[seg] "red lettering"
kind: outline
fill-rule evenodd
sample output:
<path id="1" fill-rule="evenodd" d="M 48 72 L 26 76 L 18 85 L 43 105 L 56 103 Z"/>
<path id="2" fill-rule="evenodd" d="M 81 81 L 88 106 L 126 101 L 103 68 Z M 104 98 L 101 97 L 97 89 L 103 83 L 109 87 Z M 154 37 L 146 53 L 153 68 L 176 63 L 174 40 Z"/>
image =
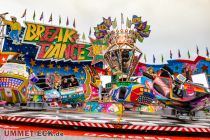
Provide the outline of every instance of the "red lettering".
<path id="1" fill-rule="evenodd" d="M 91 57 L 93 57 L 93 49 L 94 48 L 90 47 L 86 49 L 89 50 L 88 56 Z"/>
<path id="2" fill-rule="evenodd" d="M 61 29 L 62 28 L 56 27 L 55 28 L 56 30 L 52 36 L 50 40 L 51 43 L 53 40 L 55 40 L 56 36 L 57 36 Z"/>
<path id="3" fill-rule="evenodd" d="M 60 30 L 60 28 L 58 27 L 47 26 L 45 30 L 44 35 L 41 39 L 41 41 L 53 42 L 55 39 Z M 53 33 L 52 30 L 55 30 Z"/>
<path id="4" fill-rule="evenodd" d="M 83 44 L 79 44 L 78 47 L 78 57 L 80 55 L 82 50 L 85 46 Z"/>
<path id="5" fill-rule="evenodd" d="M 70 44 L 69 44 L 65 51 L 65 59 L 68 60 L 70 59 L 71 46 Z"/>
<path id="6" fill-rule="evenodd" d="M 71 46 L 71 56 L 72 60 L 77 60 L 77 55 L 74 54 L 76 47 L 77 49 L 77 44 L 75 44 Z"/>
<path id="7" fill-rule="evenodd" d="M 74 52 L 75 52 L 75 49 L 77 49 L 77 44 L 71 45 L 70 43 L 65 51 L 65 59 L 67 60 L 71 58 L 73 60 L 77 60 L 78 57 L 77 56 Z"/>
<path id="8" fill-rule="evenodd" d="M 38 45 L 41 47 L 37 53 L 37 58 L 39 59 L 43 59 L 46 52 L 46 47 L 49 47 L 51 45 L 48 43 L 39 43 Z"/>
<path id="9" fill-rule="evenodd" d="M 72 42 L 76 42 L 76 41 L 79 37 L 77 33 L 75 34 L 74 35 L 72 39 Z"/>

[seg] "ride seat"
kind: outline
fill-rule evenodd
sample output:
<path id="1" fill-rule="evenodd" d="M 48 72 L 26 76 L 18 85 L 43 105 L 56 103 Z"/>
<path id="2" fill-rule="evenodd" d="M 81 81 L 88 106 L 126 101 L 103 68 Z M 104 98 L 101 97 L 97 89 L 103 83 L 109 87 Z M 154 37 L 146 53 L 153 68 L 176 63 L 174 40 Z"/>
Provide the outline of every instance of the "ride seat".
<path id="1" fill-rule="evenodd" d="M 124 99 L 127 91 L 127 88 L 125 87 L 121 87 L 119 91 L 119 99 Z"/>

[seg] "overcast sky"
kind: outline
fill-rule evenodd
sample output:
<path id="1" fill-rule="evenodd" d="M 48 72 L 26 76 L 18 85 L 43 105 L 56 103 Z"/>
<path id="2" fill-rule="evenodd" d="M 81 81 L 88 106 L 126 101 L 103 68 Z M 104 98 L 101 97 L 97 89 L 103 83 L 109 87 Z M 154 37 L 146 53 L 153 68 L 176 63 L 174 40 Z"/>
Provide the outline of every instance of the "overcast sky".
<path id="1" fill-rule="evenodd" d="M 74 17 L 76 20 L 76 28 L 81 35 L 83 32 L 88 35 L 90 27 L 93 27 L 102 21 L 102 17 L 106 17 L 111 16 L 113 20 L 116 16 L 120 23 L 120 14 L 123 13 L 125 20 L 127 16 L 131 18 L 133 14 L 141 16 L 143 21 L 146 20 L 151 27 L 151 32 L 150 37 L 145 39 L 143 43 L 137 44 L 142 51 L 146 54 L 148 63 L 152 63 L 152 55 L 155 54 L 158 63 L 161 63 L 161 54 L 163 54 L 165 60 L 169 58 L 169 51 L 172 50 L 174 58 L 177 58 L 177 50 L 181 49 L 182 58 L 187 58 L 187 50 L 189 49 L 191 53 L 191 59 L 196 58 L 196 43 L 199 47 L 201 55 L 205 56 L 205 48 L 208 47 L 210 52 L 210 0 L 0 0 L 0 13 L 9 12 L 9 15 L 14 15 L 22 22 L 21 16 L 27 7 L 27 20 L 32 21 L 34 9 L 36 12 L 36 21 L 39 22 L 39 18 L 42 11 L 44 12 L 44 20 L 47 25 L 51 12 L 53 15 L 53 24 L 58 24 L 58 18 L 60 14 L 62 18 L 62 25 L 65 26 L 67 15 L 69 18 L 71 28 Z M 145 62 L 142 58 L 141 61 Z"/>

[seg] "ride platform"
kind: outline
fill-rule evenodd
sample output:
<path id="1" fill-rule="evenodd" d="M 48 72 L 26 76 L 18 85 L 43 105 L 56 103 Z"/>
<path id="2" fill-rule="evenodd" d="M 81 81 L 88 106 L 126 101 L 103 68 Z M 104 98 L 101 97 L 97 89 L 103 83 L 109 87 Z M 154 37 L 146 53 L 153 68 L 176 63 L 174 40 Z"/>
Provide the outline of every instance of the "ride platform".
<path id="1" fill-rule="evenodd" d="M 207 119 L 201 119 L 194 121 L 186 121 L 174 119 L 162 118 L 158 115 L 144 115 L 134 112 L 125 112 L 121 120 L 119 122 L 119 116 L 114 114 L 96 113 L 88 113 L 72 111 L 67 111 L 61 110 L 53 112 L 47 111 L 22 111 L 2 109 L 0 112 L 0 121 L 4 122 L 17 123 L 24 123 L 32 125 L 58 126 L 71 127 L 85 127 L 89 128 L 110 129 L 114 129 L 129 130 L 127 131 L 133 130 L 147 132 L 153 131 L 160 132 L 169 132 L 200 133 L 210 133 L 210 119 L 206 118 Z"/>

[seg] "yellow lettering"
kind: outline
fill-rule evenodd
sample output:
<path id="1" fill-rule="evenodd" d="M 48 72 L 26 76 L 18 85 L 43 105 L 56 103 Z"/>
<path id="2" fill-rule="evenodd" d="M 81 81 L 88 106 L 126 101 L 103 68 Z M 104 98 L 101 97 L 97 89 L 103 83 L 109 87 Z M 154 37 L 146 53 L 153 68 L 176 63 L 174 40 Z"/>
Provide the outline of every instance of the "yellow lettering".
<path id="1" fill-rule="evenodd" d="M 27 27 L 27 29 L 24 40 L 28 41 L 32 41 L 36 36 L 36 32 L 35 34 L 36 29 L 36 25 L 31 23 L 26 23 Z"/>
<path id="2" fill-rule="evenodd" d="M 66 44 L 62 44 L 61 51 L 60 49 L 59 59 L 63 59 L 64 57 L 64 53 L 66 49 L 67 45 L 66 47 Z"/>
<path id="3" fill-rule="evenodd" d="M 79 56 L 78 60 L 84 60 L 85 59 L 84 54 L 86 52 L 82 51 L 81 52 Z"/>
<path id="4" fill-rule="evenodd" d="M 63 29 L 61 27 L 59 33 L 55 38 L 56 39 L 58 39 L 57 42 L 62 42 L 63 38 Z"/>
<path id="5" fill-rule="evenodd" d="M 50 45 L 49 49 L 47 50 L 43 57 L 44 58 L 46 59 L 50 52 L 53 50 L 54 46 L 55 45 Z"/>
<path id="6" fill-rule="evenodd" d="M 45 30 L 45 27 L 42 25 L 37 25 L 37 29 L 36 34 L 37 35 L 35 39 L 35 40 L 39 40 L 41 38 L 42 34 Z"/>
<path id="7" fill-rule="evenodd" d="M 49 47 L 52 48 L 50 47 L 53 46 L 53 49 L 52 50 L 47 57 L 48 58 L 53 58 L 58 59 L 60 50 L 61 48 L 61 43 L 57 43 L 59 44 L 54 45 L 56 46 L 52 45 Z"/>
<path id="8" fill-rule="evenodd" d="M 65 43 L 69 40 L 71 42 L 73 42 L 72 34 L 73 36 L 76 32 L 77 31 L 73 30 L 66 29 L 64 36 L 63 43 Z"/>

